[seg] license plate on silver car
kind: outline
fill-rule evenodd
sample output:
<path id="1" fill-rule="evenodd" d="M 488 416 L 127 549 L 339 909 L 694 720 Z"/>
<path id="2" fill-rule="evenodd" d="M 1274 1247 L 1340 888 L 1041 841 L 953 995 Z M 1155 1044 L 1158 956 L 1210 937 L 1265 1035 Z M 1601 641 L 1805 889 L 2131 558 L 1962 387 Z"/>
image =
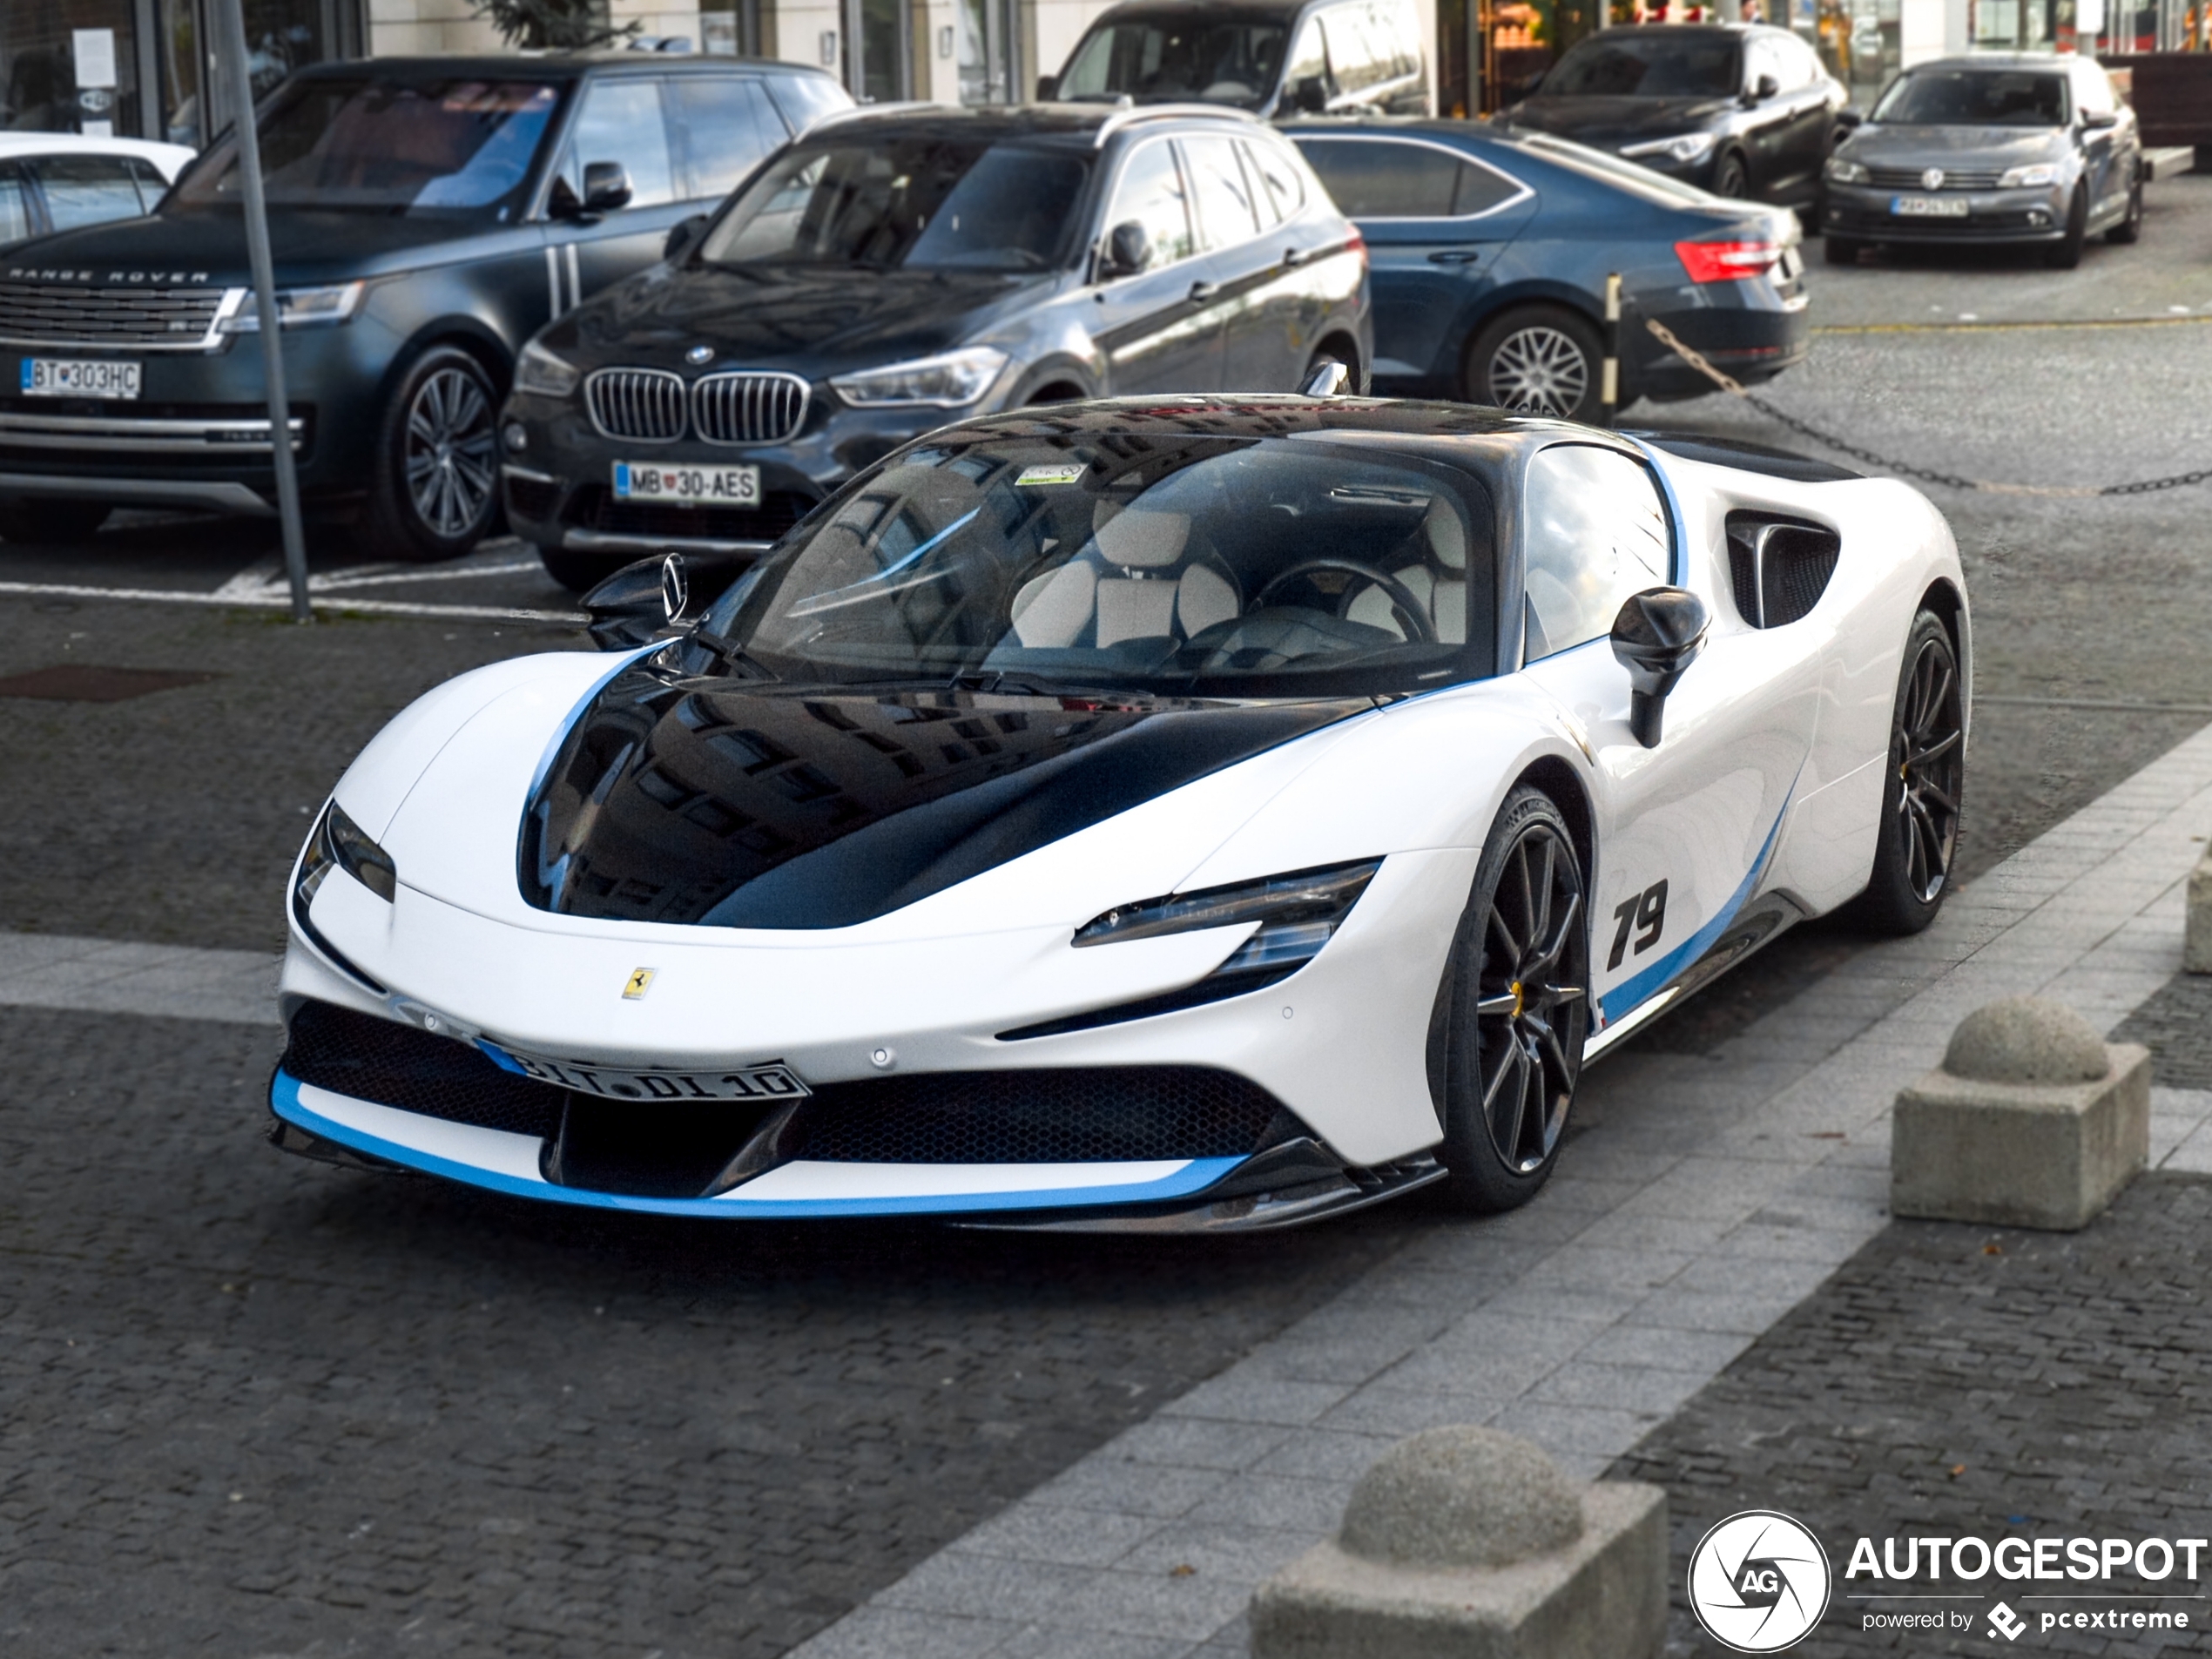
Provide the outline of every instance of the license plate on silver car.
<path id="1" fill-rule="evenodd" d="M 631 1070 L 583 1062 L 527 1055 L 485 1041 L 482 1045 L 494 1060 L 511 1070 L 549 1084 L 606 1098 L 674 1103 L 710 1101 L 768 1101 L 806 1097 L 812 1091 L 782 1062 L 774 1062 L 706 1071 Z"/>
<path id="2" fill-rule="evenodd" d="M 1969 204 L 1965 199 L 1917 196 L 1899 196 L 1892 199 L 1890 209 L 1895 217 L 1964 218 L 1969 215 Z"/>
<path id="3" fill-rule="evenodd" d="M 24 396 L 78 397 L 119 401 L 138 400 L 141 395 L 142 365 L 136 361 L 27 358 L 20 362 L 20 391 Z"/>
<path id="4" fill-rule="evenodd" d="M 613 465 L 613 491 L 618 501 L 656 502 L 668 504 L 754 507 L 760 502 L 760 469 L 757 466 L 699 467 L 690 468 L 618 462 Z"/>

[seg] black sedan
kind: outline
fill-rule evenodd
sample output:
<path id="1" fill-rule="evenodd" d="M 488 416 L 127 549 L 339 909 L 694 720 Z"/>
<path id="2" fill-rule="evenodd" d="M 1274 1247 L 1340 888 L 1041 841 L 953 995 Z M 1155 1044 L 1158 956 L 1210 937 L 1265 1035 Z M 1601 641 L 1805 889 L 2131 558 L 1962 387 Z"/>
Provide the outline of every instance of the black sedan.
<path id="1" fill-rule="evenodd" d="M 1292 127 L 1291 135 L 1367 242 L 1375 314 L 1375 386 L 1393 395 L 1448 397 L 1588 421 L 1601 404 L 1601 320 L 1608 274 L 1623 277 L 1621 403 L 1702 395 L 1712 383 L 1641 325 L 1649 317 L 1742 381 L 1766 380 L 1804 359 L 1809 334 L 1797 217 L 1787 210 L 1720 199 L 1593 150 L 1541 134 L 1503 132 L 1461 122 L 1373 120 Z"/>
<path id="2" fill-rule="evenodd" d="M 1849 96 L 1806 44 L 1786 30 L 1760 26 L 1665 24 L 1608 28 L 1576 44 L 1542 78 L 1534 93 L 1501 118 L 1511 126 L 1570 138 L 1721 194 L 1800 206 L 1817 199 L 1823 167 Z"/>
<path id="3" fill-rule="evenodd" d="M 1364 386 L 1372 359 L 1366 257 L 1359 238 L 1292 147 L 1274 130 L 1239 112 L 1091 105 L 1002 111 L 898 110 L 840 117 L 770 158 L 709 221 L 690 226 L 671 258 L 555 322 L 523 350 L 502 427 L 509 518 L 558 580 L 580 590 L 642 556 L 676 547 L 742 556 L 763 549 L 839 484 L 919 435 L 965 415 L 1110 394 L 1296 390 L 1332 361 Z"/>

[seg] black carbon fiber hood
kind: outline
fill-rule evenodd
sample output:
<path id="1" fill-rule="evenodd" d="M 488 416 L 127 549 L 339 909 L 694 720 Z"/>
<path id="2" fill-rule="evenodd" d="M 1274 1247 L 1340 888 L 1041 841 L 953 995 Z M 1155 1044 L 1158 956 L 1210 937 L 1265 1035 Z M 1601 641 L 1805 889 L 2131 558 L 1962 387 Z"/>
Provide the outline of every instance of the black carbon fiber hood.
<path id="1" fill-rule="evenodd" d="M 648 658 L 617 675 L 565 734 L 524 815 L 517 853 L 522 894 L 537 908 L 592 918 L 754 928 L 816 929 L 851 926 L 889 913 L 1215 771 L 1374 705 L 1368 698 L 1240 704 L 791 688 L 676 678 Z"/>

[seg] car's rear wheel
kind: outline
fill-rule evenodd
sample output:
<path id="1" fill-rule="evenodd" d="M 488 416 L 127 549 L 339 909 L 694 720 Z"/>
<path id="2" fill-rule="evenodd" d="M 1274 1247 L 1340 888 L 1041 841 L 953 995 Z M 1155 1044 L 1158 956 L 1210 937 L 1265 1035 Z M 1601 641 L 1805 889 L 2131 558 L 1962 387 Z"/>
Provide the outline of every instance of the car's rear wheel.
<path id="1" fill-rule="evenodd" d="M 1750 193 L 1748 168 L 1741 155 L 1731 152 L 1723 156 L 1716 166 L 1712 191 L 1713 194 L 1731 199 L 1744 199 Z"/>
<path id="2" fill-rule="evenodd" d="M 1963 800 L 1965 773 L 1965 702 L 1957 651 L 1945 622 L 1931 610 L 1918 613 L 1904 651 L 1893 715 L 1876 855 L 1870 886 L 1854 907 L 1855 919 L 1875 931 L 1893 934 L 1917 934 L 1932 922 L 1949 889 Z"/>
<path id="3" fill-rule="evenodd" d="M 1512 1209 L 1533 1197 L 1554 1168 L 1579 1074 L 1589 1009 L 1588 921 L 1581 867 L 1568 826 L 1552 799 L 1526 786 L 1510 794 L 1485 845 L 1469 904 L 1460 924 L 1440 1001 L 1444 1060 L 1440 1089 L 1451 1196 L 1462 1205 L 1486 1212 Z"/>
<path id="4" fill-rule="evenodd" d="M 581 595 L 636 559 L 629 556 L 575 551 L 540 545 L 536 550 L 547 572 L 557 583 L 573 593 Z"/>
<path id="5" fill-rule="evenodd" d="M 2046 259 L 2049 267 L 2064 270 L 2075 269 L 2080 263 L 2087 236 L 2087 199 L 2086 185 L 2077 184 L 2069 207 L 2067 224 L 2062 240 L 2047 249 Z"/>
<path id="6" fill-rule="evenodd" d="M 2142 180 L 2139 172 L 2131 186 L 2127 213 L 2121 221 L 2107 232 L 2107 241 L 2117 245 L 2131 245 L 2140 241 L 2144 208 Z"/>
<path id="7" fill-rule="evenodd" d="M 1468 351 L 1463 382 L 1467 401 L 1517 411 L 1581 420 L 1595 419 L 1600 400 L 1602 347 L 1595 326 L 1564 307 L 1545 306 L 1515 309 L 1492 320 L 1479 332 Z"/>
<path id="8" fill-rule="evenodd" d="M 369 546 L 382 557 L 409 562 L 433 562 L 464 556 L 490 530 L 499 509 L 495 431 L 498 395 L 489 374 L 475 358 L 456 347 L 433 347 L 412 364 L 388 407 L 380 427 L 363 523 Z"/>
<path id="9" fill-rule="evenodd" d="M 0 539 L 13 543 L 72 544 L 88 540 L 104 525 L 113 509 L 108 503 L 44 496 L 0 496 Z"/>
<path id="10" fill-rule="evenodd" d="M 1829 266 L 1855 266 L 1867 245 L 1863 241 L 1831 233 L 1824 238 L 1824 260 Z"/>

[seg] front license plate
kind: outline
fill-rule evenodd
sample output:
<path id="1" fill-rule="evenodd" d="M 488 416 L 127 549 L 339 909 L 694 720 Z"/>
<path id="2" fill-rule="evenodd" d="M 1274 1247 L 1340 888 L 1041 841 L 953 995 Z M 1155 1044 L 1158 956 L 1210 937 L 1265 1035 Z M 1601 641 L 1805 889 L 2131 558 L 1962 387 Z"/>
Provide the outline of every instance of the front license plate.
<path id="1" fill-rule="evenodd" d="M 1963 218 L 1968 216 L 1970 204 L 1964 199 L 1916 196 L 1901 196 L 1892 199 L 1891 210 L 1895 217 Z"/>
<path id="2" fill-rule="evenodd" d="M 631 1071 L 571 1060 L 559 1060 L 523 1054 L 486 1042 L 482 1046 L 496 1061 L 521 1074 L 556 1086 L 603 1097 L 642 1101 L 680 1102 L 795 1099 L 806 1096 L 812 1092 L 786 1066 L 776 1062 L 708 1071 Z"/>
<path id="3" fill-rule="evenodd" d="M 20 391 L 26 396 L 78 397 L 119 401 L 138 400 L 141 395 L 142 365 L 135 361 L 32 359 L 20 361 Z"/>
<path id="4" fill-rule="evenodd" d="M 617 500 L 654 502 L 678 505 L 757 506 L 760 500 L 760 469 L 756 466 L 687 468 L 631 462 L 615 462 L 613 469 L 614 493 Z"/>

